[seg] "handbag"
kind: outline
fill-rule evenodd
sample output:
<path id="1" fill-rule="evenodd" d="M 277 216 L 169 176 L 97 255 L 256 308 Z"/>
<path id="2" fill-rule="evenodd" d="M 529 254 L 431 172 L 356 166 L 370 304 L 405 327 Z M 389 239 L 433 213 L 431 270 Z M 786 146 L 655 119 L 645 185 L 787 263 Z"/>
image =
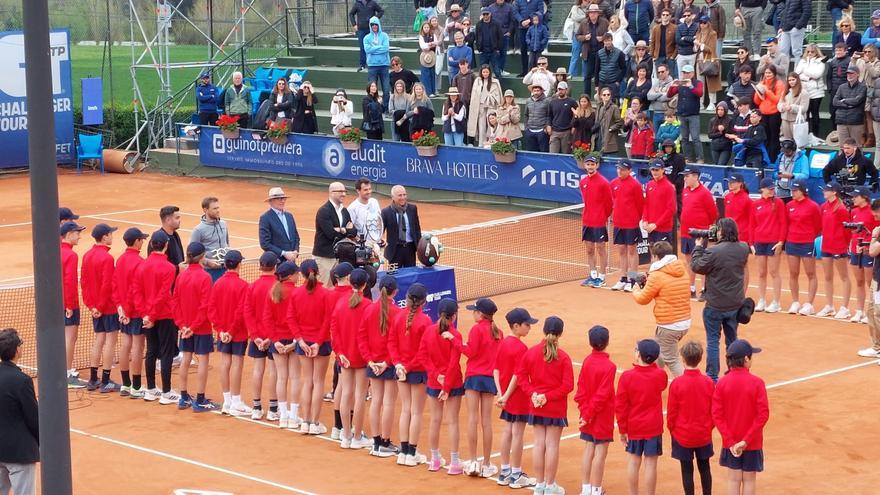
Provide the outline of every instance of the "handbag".
<path id="1" fill-rule="evenodd" d="M 562 34 L 565 39 L 570 42 L 573 40 L 574 30 L 574 21 L 569 17 L 567 17 L 564 22 Z"/>
<path id="2" fill-rule="evenodd" d="M 435 55 L 435 63 L 434 67 L 436 76 L 440 76 L 444 69 L 444 65 L 446 60 L 446 58 L 443 53 L 438 51 Z"/>
<path id="3" fill-rule="evenodd" d="M 810 137 L 809 126 L 800 108 L 799 109 L 796 118 L 792 127 L 792 134 L 795 142 L 798 148 L 804 148 L 809 146 L 810 142 Z"/>
<path id="4" fill-rule="evenodd" d="M 714 77 L 719 76 L 721 68 L 720 61 L 716 60 L 712 60 L 708 61 L 702 61 L 699 65 L 700 74 L 707 77 Z"/>
<path id="5" fill-rule="evenodd" d="M 416 14 L 413 25 L 413 32 L 417 34 L 420 30 L 423 23 L 426 22 L 422 9 L 419 9 Z"/>
<path id="6" fill-rule="evenodd" d="M 439 0 L 437 3 L 436 9 L 438 14 L 446 14 L 446 7 L 447 1 L 445 0 Z"/>

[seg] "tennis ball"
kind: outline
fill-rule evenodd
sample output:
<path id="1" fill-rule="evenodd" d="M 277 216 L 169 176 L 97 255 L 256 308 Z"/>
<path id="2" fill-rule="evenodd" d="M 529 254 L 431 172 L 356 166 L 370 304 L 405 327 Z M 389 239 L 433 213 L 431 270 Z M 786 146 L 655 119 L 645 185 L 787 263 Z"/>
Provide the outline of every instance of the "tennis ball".
<path id="1" fill-rule="evenodd" d="M 437 260 L 433 257 L 429 257 L 429 261 L 432 263 L 435 263 L 436 261 Z"/>

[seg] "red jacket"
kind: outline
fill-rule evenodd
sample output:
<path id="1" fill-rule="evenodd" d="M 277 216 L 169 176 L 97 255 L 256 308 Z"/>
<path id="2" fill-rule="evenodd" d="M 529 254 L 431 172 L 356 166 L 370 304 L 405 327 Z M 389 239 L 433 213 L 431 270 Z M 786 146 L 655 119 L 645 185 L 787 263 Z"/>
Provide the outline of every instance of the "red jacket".
<path id="1" fill-rule="evenodd" d="M 851 239 L 851 231 L 843 227 L 843 222 L 850 222 L 850 212 L 840 199 L 833 201 L 827 201 L 821 205 L 822 226 L 821 227 L 823 234 L 821 245 L 821 252 L 833 254 L 847 254 Z M 83 263 L 85 266 L 85 258 Z"/>
<path id="2" fill-rule="evenodd" d="M 354 369 L 365 368 L 367 364 L 358 348 L 357 337 L 357 332 L 362 320 L 364 312 L 370 307 L 370 301 L 363 298 L 355 308 L 350 308 L 348 298 L 340 298 L 330 317 L 330 335 L 332 348 L 337 356 L 344 355 L 349 362 L 349 367 Z"/>
<path id="3" fill-rule="evenodd" d="M 176 267 L 169 262 L 167 257 L 164 253 L 154 252 L 149 254 L 136 273 L 136 293 L 140 298 L 137 305 L 141 313 L 153 322 L 173 318 L 172 299 L 172 294 L 171 290 L 175 280 Z"/>
<path id="4" fill-rule="evenodd" d="M 491 321 L 483 319 L 472 326 L 469 332 L 467 345 L 463 345 L 461 335 L 451 341 L 457 350 L 468 358 L 467 362 L 466 377 L 483 376 L 493 376 L 496 356 L 503 336 L 499 329 L 499 338 L 493 338 L 491 331 Z"/>
<path id="5" fill-rule="evenodd" d="M 645 203 L 642 216 L 642 220 L 647 222 L 656 224 L 656 232 L 672 232 L 673 228 L 673 221 L 677 208 L 676 193 L 674 185 L 664 176 L 659 181 L 651 179 L 645 186 Z"/>
<path id="6" fill-rule="evenodd" d="M 61 247 L 62 283 L 64 308 L 74 310 L 79 308 L 78 275 L 78 256 L 74 250 L 72 245 L 62 240 Z"/>
<path id="7" fill-rule="evenodd" d="M 630 136 L 630 142 L 631 146 L 630 150 L 631 154 L 634 158 L 647 158 L 653 150 L 654 144 L 654 130 L 647 124 L 644 129 L 641 129 L 636 126 L 633 126 Z"/>
<path id="8" fill-rule="evenodd" d="M 584 205 L 582 216 L 582 224 L 586 227 L 605 227 L 612 212 L 612 205 L 611 190 L 609 181 L 597 171 L 592 175 L 586 175 L 581 178 L 579 186 Z"/>
<path id="9" fill-rule="evenodd" d="M 627 229 L 638 228 L 643 211 L 644 198 L 641 183 L 631 176 L 624 180 L 617 178 L 611 181 L 611 187 L 613 203 L 613 207 L 612 220 L 615 228 L 622 228 Z"/>
<path id="10" fill-rule="evenodd" d="M 440 337 L 439 325 L 435 323 L 426 329 L 420 343 L 418 360 L 423 364 L 427 371 L 428 377 L 428 387 L 449 393 L 451 390 L 463 387 L 463 380 L 460 363 L 461 352 L 453 345 L 455 339 L 461 339 L 461 335 L 454 326 L 450 326 L 449 330 L 455 338 L 451 341 Z M 444 375 L 444 381 L 441 385 L 438 379 L 440 375 Z"/>
<path id="11" fill-rule="evenodd" d="M 142 264 L 143 260 L 140 256 L 139 250 L 129 247 L 117 258 L 115 268 L 113 274 L 113 290 L 114 294 L 113 298 L 116 304 L 121 307 L 128 318 L 140 318 L 142 315 L 134 303 L 139 298 L 136 294 L 134 279 L 138 267 Z"/>
<path id="12" fill-rule="evenodd" d="M 529 400 L 529 414 L 546 418 L 558 419 L 567 417 L 568 396 L 574 387 L 573 369 L 570 357 L 562 349 L 558 349 L 558 358 L 549 363 L 545 362 L 543 354 L 544 340 L 532 347 L 524 354 L 516 373 L 518 386 L 522 388 Z M 535 408 L 531 401 L 531 396 L 535 393 L 546 395 L 546 402 L 541 408 Z"/>
<path id="13" fill-rule="evenodd" d="M 583 361 L 578 380 L 577 392 L 574 399 L 578 406 L 580 416 L 586 423 L 579 431 L 592 435 L 594 439 L 603 440 L 613 439 L 614 427 L 614 383 L 617 369 L 607 353 L 594 350 Z"/>
<path id="14" fill-rule="evenodd" d="M 853 232 L 850 247 L 850 253 L 857 253 L 858 248 L 857 244 L 859 240 L 870 241 L 872 231 L 878 224 L 873 215 L 870 205 L 864 205 L 866 206 L 853 208 L 851 212 L 851 217 L 853 222 L 860 222 L 864 224 L 865 230 L 861 232 Z M 864 248 L 864 256 L 867 257 L 867 247 Z"/>
<path id="15" fill-rule="evenodd" d="M 331 295 L 319 282 L 312 293 L 307 292 L 306 285 L 298 286 L 291 295 L 287 319 L 293 338 L 302 339 L 309 343 L 316 343 L 320 345 L 330 340 L 329 328 L 331 307 L 328 307 Z"/>
<path id="16" fill-rule="evenodd" d="M 347 301 L 350 299 L 353 289 L 350 285 L 338 285 L 326 290 L 327 315 L 332 315 L 333 310 L 335 310 L 337 304 L 341 299 Z"/>
<path id="17" fill-rule="evenodd" d="M 110 315 L 118 313 L 114 299 L 113 288 L 114 259 L 109 252 L 110 246 L 96 244 L 84 254 L 81 269 L 81 281 L 83 302 L 88 309 L 96 308 L 103 315 Z"/>
<path id="18" fill-rule="evenodd" d="M 386 331 L 383 336 L 380 328 L 381 306 L 381 300 L 377 300 L 366 309 L 362 318 L 362 322 L 358 330 L 357 344 L 361 354 L 367 363 L 372 362 L 376 363 L 384 362 L 390 366 L 394 366 L 388 350 L 388 337 L 393 322 L 401 310 L 392 300 L 387 303 L 388 314 Z"/>
<path id="19" fill-rule="evenodd" d="M 787 204 L 788 212 L 788 229 L 786 241 L 794 243 L 813 243 L 818 236 L 822 231 L 822 215 L 819 206 L 810 199 L 805 197 L 802 201 L 792 200 Z"/>
<path id="20" fill-rule="evenodd" d="M 291 340 L 298 338 L 294 333 L 288 323 L 288 317 L 293 301 L 293 294 L 297 289 L 295 285 L 292 281 L 288 280 L 281 283 L 281 300 L 277 303 L 272 300 L 270 291 L 267 301 L 263 309 L 263 325 L 273 343 L 283 340 Z"/>
<path id="21" fill-rule="evenodd" d="M 685 187 L 682 192 L 682 208 L 680 222 L 680 234 L 682 238 L 690 238 L 688 232 L 690 228 L 707 229 L 719 218 L 714 198 L 711 193 L 703 184 L 699 184 L 696 188 L 692 189 Z"/>
<path id="22" fill-rule="evenodd" d="M 695 369 L 686 369 L 684 374 L 674 379 L 671 383 L 667 399 L 667 424 L 672 437 L 682 446 L 688 448 L 697 448 L 705 446 L 712 442 L 712 436 L 713 424 L 711 412 L 714 383 L 711 378 Z"/>
<path id="23" fill-rule="evenodd" d="M 500 394 L 504 394 L 516 372 L 517 368 L 528 348 L 517 336 L 509 335 L 502 340 L 496 356 L 495 367 L 499 374 Z M 528 415 L 530 408 L 530 398 L 518 384 L 504 405 L 503 410 L 512 415 Z"/>
<path id="24" fill-rule="evenodd" d="M 712 402 L 712 418 L 722 438 L 722 448 L 728 448 L 743 440 L 747 443 L 745 450 L 758 450 L 763 448 L 763 429 L 769 418 L 769 403 L 764 382 L 745 368 L 734 368 L 721 378 L 716 385 Z"/>
<path id="25" fill-rule="evenodd" d="M 643 440 L 653 438 L 663 433 L 663 412 L 662 393 L 667 385 L 667 374 L 653 363 L 647 366 L 635 366 L 622 374 L 618 383 L 617 392 L 615 399 L 615 409 L 619 433 L 628 435 L 629 440 Z"/>
<path id="26" fill-rule="evenodd" d="M 409 318 L 409 309 L 404 309 L 397 313 L 389 329 L 388 348 L 391 359 L 390 365 L 402 364 L 408 373 L 415 371 L 426 371 L 425 365 L 418 360 L 418 351 L 425 330 L 432 324 L 430 318 L 422 312 L 422 307 L 415 311 L 409 328 L 407 328 L 407 322 Z"/>
<path id="27" fill-rule="evenodd" d="M 240 277 L 238 272 L 228 271 L 214 284 L 211 293 L 208 317 L 216 332 L 227 332 L 231 334 L 232 342 L 246 342 L 248 338 L 248 332 L 245 320 L 245 303 L 249 289 L 249 284 Z"/>
<path id="28" fill-rule="evenodd" d="M 751 245 L 752 215 L 752 201 L 746 191 L 741 189 L 738 193 L 728 192 L 724 197 L 724 216 L 733 219 L 737 225 L 739 234 L 739 240 Z"/>
<path id="29" fill-rule="evenodd" d="M 258 339 L 267 339 L 272 336 L 267 329 L 263 327 L 263 311 L 265 306 L 269 300 L 269 293 L 276 280 L 275 274 L 263 274 L 252 283 L 249 286 L 244 298 L 244 320 L 248 332 L 248 336 L 251 340 Z"/>
<path id="30" fill-rule="evenodd" d="M 194 335 L 211 335 L 212 329 L 208 316 L 210 306 L 210 302 L 212 281 L 210 276 L 199 263 L 189 264 L 185 270 L 181 271 L 177 278 L 173 295 L 173 303 L 175 324 L 180 328 L 188 327 L 192 330 Z"/>
<path id="31" fill-rule="evenodd" d="M 780 199 L 775 197 L 771 199 L 760 198 L 754 201 L 752 205 L 752 228 L 750 239 L 752 243 L 771 243 L 784 242 L 787 234 L 787 222 L 788 218 L 785 203 Z"/>

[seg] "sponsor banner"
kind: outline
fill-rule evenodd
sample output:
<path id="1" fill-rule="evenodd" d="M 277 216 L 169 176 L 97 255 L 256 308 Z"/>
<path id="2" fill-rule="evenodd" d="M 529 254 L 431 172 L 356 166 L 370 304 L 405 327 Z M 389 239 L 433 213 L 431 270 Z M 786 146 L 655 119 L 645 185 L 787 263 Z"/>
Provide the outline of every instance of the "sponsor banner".
<path id="1" fill-rule="evenodd" d="M 82 93 L 82 103 L 83 125 L 92 126 L 103 125 L 104 121 L 103 114 L 103 91 L 102 78 L 86 78 L 81 79 Z"/>
<path id="2" fill-rule="evenodd" d="M 428 295 L 423 311 L 427 315 L 435 322 L 439 317 L 439 301 L 444 298 L 450 298 L 457 301 L 457 296 L 454 269 L 450 267 L 436 265 L 432 267 L 410 267 L 400 269 L 393 273 L 398 285 L 398 292 L 394 302 L 401 308 L 406 308 L 406 292 L 413 283 L 421 283 L 426 287 Z M 386 274 L 385 270 L 377 273 L 377 281 Z M 373 288 L 374 301 L 378 296 L 378 289 Z"/>

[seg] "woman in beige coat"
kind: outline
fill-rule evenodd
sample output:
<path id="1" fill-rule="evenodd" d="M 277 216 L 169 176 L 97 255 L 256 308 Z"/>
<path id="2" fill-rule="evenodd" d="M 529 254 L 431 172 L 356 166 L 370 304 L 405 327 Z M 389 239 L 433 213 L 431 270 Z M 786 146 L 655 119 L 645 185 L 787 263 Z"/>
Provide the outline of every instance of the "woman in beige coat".
<path id="1" fill-rule="evenodd" d="M 504 92 L 504 101 L 498 108 L 496 113 L 499 127 L 498 133 L 498 137 L 507 137 L 515 146 L 519 146 L 519 141 L 523 135 L 520 126 L 520 109 L 514 98 L 514 92 L 509 89 Z"/>
<path id="2" fill-rule="evenodd" d="M 488 65 L 482 65 L 478 76 L 474 81 L 468 111 L 468 119 L 467 132 L 468 136 L 472 137 L 477 144 L 482 143 L 485 132 L 488 111 L 497 109 L 502 100 L 502 93 L 499 81 L 493 77 L 491 69 Z"/>
<path id="3" fill-rule="evenodd" d="M 802 88 L 800 77 L 796 72 L 788 73 L 786 85 L 786 91 L 783 97 L 777 105 L 782 120 L 781 133 L 783 140 L 793 140 L 793 126 L 799 112 L 806 121 L 810 102 L 809 93 Z"/>
<path id="4" fill-rule="evenodd" d="M 707 62 L 719 61 L 719 72 L 713 76 L 709 76 L 699 73 L 698 75 L 704 82 L 709 101 L 706 109 L 714 111 L 716 103 L 717 92 L 722 90 L 721 77 L 721 71 L 720 62 L 716 53 L 717 35 L 709 22 L 709 16 L 704 16 L 699 19 L 700 24 L 700 28 L 695 38 L 695 48 L 698 54 L 697 61 L 698 72 L 703 72 L 699 69 Z"/>
<path id="5" fill-rule="evenodd" d="M 610 89 L 604 86 L 600 91 L 600 103 L 596 112 L 593 137 L 595 141 L 593 148 L 605 154 L 612 154 L 617 153 L 619 149 L 618 140 L 618 134 L 623 125 L 618 106 L 612 101 Z"/>

